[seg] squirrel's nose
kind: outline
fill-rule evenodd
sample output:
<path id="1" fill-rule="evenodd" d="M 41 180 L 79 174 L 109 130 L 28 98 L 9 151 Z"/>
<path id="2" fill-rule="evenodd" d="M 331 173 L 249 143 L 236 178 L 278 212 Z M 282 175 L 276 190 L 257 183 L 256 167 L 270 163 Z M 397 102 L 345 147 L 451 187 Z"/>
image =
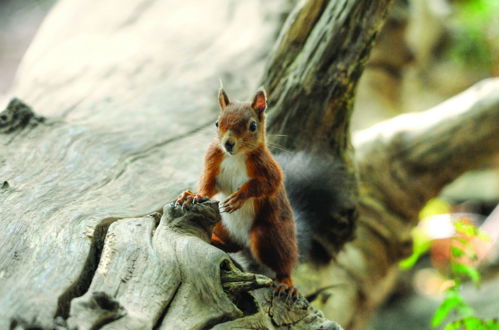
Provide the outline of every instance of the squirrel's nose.
<path id="1" fill-rule="evenodd" d="M 230 153 L 232 153 L 234 145 L 234 143 L 230 141 L 226 141 L 224 147 L 225 145 L 225 149 Z"/>

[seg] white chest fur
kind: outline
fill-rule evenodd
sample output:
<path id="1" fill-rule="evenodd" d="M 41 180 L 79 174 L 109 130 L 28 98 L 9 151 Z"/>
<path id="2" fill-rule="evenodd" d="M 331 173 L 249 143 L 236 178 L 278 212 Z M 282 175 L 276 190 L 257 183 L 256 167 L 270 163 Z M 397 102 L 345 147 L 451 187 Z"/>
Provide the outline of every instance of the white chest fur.
<path id="1" fill-rule="evenodd" d="M 237 191 L 243 184 L 249 180 L 245 163 L 246 159 L 245 154 L 230 156 L 226 154 L 221 164 L 220 172 L 217 178 L 217 187 L 220 192 L 217 197 L 221 204 L 233 193 Z M 224 226 L 229 232 L 234 240 L 241 244 L 247 245 L 248 239 L 248 235 L 254 220 L 255 213 L 253 199 L 248 199 L 241 208 L 231 213 L 221 213 Z"/>

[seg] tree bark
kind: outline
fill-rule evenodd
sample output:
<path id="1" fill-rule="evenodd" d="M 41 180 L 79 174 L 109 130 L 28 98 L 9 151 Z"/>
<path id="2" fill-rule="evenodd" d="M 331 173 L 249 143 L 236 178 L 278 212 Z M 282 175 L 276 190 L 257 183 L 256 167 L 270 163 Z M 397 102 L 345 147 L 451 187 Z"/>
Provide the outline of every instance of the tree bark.
<path id="1" fill-rule="evenodd" d="M 302 300 L 289 308 L 301 308 L 307 312 L 289 311 L 285 304 L 268 296 L 268 289 L 255 290 L 255 305 L 241 305 L 237 297 L 252 288 L 268 285 L 267 279 L 236 271 L 225 254 L 206 243 L 209 228 L 204 225 L 209 215 L 189 217 L 166 210 L 161 221 L 153 214 L 186 188 L 193 188 L 200 171 L 202 154 L 214 134 L 213 125 L 216 115 L 216 91 L 220 77 L 231 95 L 250 96 L 263 72 L 271 100 L 270 132 L 287 135 L 287 139 L 275 139 L 288 149 L 307 149 L 305 142 L 313 141 L 333 155 L 345 161 L 352 173 L 356 161 L 361 179 L 357 236 L 330 266 L 307 273 L 308 265 L 301 265 L 294 275 L 304 295 L 331 284 L 342 284 L 323 293 L 318 305 L 328 317 L 348 328 L 359 328 L 388 292 L 396 274 L 396 263 L 410 248 L 409 232 L 417 209 L 446 182 L 492 155 L 485 152 L 496 147 L 498 130 L 461 139 L 459 132 L 467 132 L 467 123 L 497 125 L 497 81 L 488 82 L 487 93 L 472 92 L 475 104 L 457 103 L 463 107 L 459 116 L 443 115 L 419 131 L 393 129 L 396 133 L 368 131 L 370 139 L 359 139 L 356 157 L 350 149 L 349 123 L 354 88 L 390 1 L 308 1 L 294 11 L 281 35 L 265 71 L 263 61 L 280 24 L 284 1 L 135 1 L 106 0 L 95 3 L 76 1 L 59 3 L 47 19 L 22 63 L 12 93 L 33 106 L 36 113 L 16 102 L 0 118 L 0 220 L 2 227 L 0 234 L 0 328 L 31 327 L 129 328 L 186 326 L 191 328 L 270 327 L 338 327 Z M 432 165 L 452 166 L 427 194 L 417 180 L 427 182 Z M 456 157 L 470 157 L 473 147 L 488 145 L 475 162 L 464 162 Z M 319 139 L 311 139 L 306 129 L 316 129 Z M 395 173 L 389 172 L 395 159 L 400 156 Z M 444 155 L 451 155 L 455 161 L 446 164 Z M 400 211 L 397 202 L 401 200 L 408 209 Z M 433 151 L 443 147 L 442 158 Z"/>
<path id="2" fill-rule="evenodd" d="M 362 0 L 354 1 L 345 1 L 304 1 L 291 14 L 283 29 L 267 65 L 263 81 L 268 90 L 270 97 L 269 131 L 276 135 L 275 141 L 286 148 L 295 150 L 306 149 L 317 149 L 328 152 L 341 159 L 348 158 L 347 149 L 350 145 L 350 118 L 352 110 L 354 91 L 377 35 L 381 28 L 392 0 L 375 1 Z"/>

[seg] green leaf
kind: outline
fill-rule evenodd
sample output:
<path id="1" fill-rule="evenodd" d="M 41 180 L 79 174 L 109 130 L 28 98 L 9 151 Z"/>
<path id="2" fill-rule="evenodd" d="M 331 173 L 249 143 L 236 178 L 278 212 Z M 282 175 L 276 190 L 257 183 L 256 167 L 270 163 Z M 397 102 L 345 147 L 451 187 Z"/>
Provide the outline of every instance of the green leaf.
<path id="1" fill-rule="evenodd" d="M 480 330 L 485 330 L 484 322 L 476 317 L 468 317 L 463 319 L 465 328 L 467 329 Z"/>
<path id="2" fill-rule="evenodd" d="M 452 256 L 455 257 L 460 257 L 464 255 L 465 254 L 463 250 L 457 247 L 453 246 L 451 248 Z"/>
<path id="3" fill-rule="evenodd" d="M 458 330 L 462 329 L 471 330 L 480 330 L 484 329 L 483 325 L 481 320 L 475 317 L 466 317 L 468 318 L 463 318 L 459 320 L 453 321 L 447 324 L 444 328 L 444 330 Z"/>
<path id="4" fill-rule="evenodd" d="M 459 321 L 454 321 L 447 324 L 444 328 L 444 330 L 460 330 L 463 325 L 463 324 L 461 320 L 457 320 Z"/>
<path id="5" fill-rule="evenodd" d="M 419 259 L 421 255 L 413 252 L 413 254 L 407 258 L 399 262 L 399 267 L 404 270 L 406 270 L 412 268 L 416 263 Z"/>
<path id="6" fill-rule="evenodd" d="M 412 233 L 413 239 L 413 251 L 411 255 L 407 258 L 399 262 L 399 266 L 403 269 L 408 269 L 412 268 L 422 255 L 426 253 L 430 248 L 432 244 L 431 239 L 423 232 L 419 228 L 415 228 Z"/>
<path id="7" fill-rule="evenodd" d="M 427 252 L 430 248 L 431 247 L 431 243 L 432 242 L 428 241 L 417 245 L 415 244 L 413 252 L 409 257 L 399 262 L 399 266 L 403 269 L 408 269 L 412 268 L 422 255 Z"/>
<path id="8" fill-rule="evenodd" d="M 452 236 L 452 239 L 462 244 L 464 246 L 462 247 L 466 247 L 470 246 L 470 242 L 468 238 L 458 236 L 454 236 L 453 238 Z"/>
<path id="9" fill-rule="evenodd" d="M 477 234 L 477 230 L 476 226 L 472 224 L 468 224 L 461 221 L 458 221 L 454 223 L 454 226 L 457 232 L 458 232 L 471 237 L 475 237 Z"/>
<path id="10" fill-rule="evenodd" d="M 485 320 L 478 318 L 474 316 L 470 316 L 448 323 L 444 328 L 444 330 L 458 330 L 462 329 L 471 330 L 499 330 L 499 323 L 497 319 Z"/>
<path id="11" fill-rule="evenodd" d="M 432 321 L 432 327 L 437 327 L 442 324 L 442 323 L 453 309 L 457 309 L 460 306 L 464 304 L 463 300 L 455 289 L 451 289 L 445 293 L 447 294 L 439 307 L 438 307 L 433 316 Z"/>
<path id="12" fill-rule="evenodd" d="M 491 330 L 499 330 L 499 320 L 497 319 L 486 320 L 485 323 L 486 329 Z"/>
<path id="13" fill-rule="evenodd" d="M 450 312 L 450 311 L 455 307 L 450 304 L 442 303 L 437 309 L 434 314 L 432 320 L 432 327 L 437 327 L 442 324 L 442 323 Z"/>
<path id="14" fill-rule="evenodd" d="M 472 280 L 475 285 L 478 285 L 480 281 L 480 273 L 474 268 L 458 263 L 454 263 L 451 265 L 451 269 L 454 274 L 468 277 Z"/>

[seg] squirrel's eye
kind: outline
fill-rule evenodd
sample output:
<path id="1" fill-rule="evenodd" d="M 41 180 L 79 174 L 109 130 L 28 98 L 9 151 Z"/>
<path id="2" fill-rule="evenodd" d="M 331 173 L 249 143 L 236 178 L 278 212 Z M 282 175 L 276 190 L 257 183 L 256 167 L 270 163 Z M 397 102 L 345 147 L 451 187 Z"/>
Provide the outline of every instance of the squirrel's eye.
<path id="1" fill-rule="evenodd" d="M 215 125 L 218 129 L 219 125 L 218 119 L 215 123 Z"/>
<path id="2" fill-rule="evenodd" d="M 257 123 L 253 121 L 254 122 L 251 122 L 249 127 L 250 131 L 254 132 L 255 130 L 256 132 L 257 124 Z"/>

